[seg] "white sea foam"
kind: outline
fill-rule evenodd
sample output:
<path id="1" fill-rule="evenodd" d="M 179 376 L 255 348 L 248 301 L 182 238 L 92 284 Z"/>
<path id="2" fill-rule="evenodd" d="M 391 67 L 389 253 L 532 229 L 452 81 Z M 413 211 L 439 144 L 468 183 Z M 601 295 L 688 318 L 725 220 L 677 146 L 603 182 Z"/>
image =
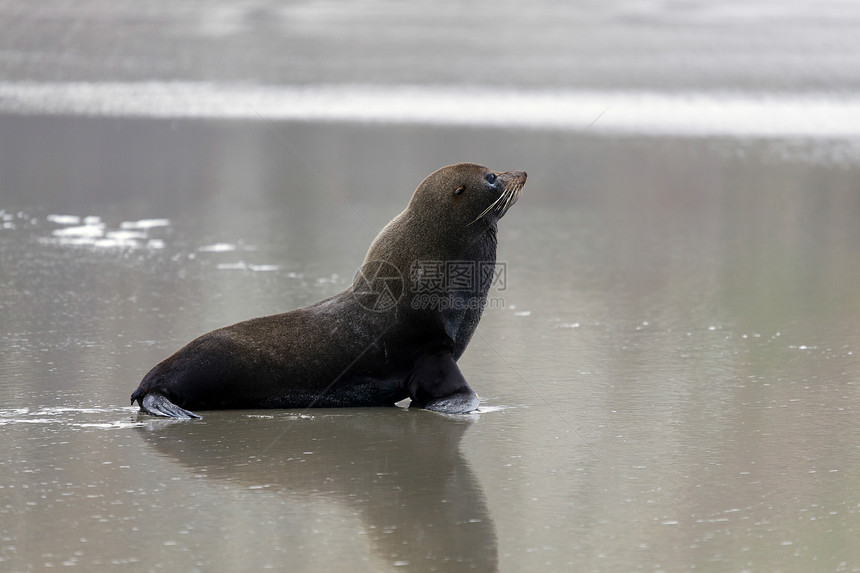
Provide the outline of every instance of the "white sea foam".
<path id="1" fill-rule="evenodd" d="M 128 221 L 121 223 L 119 229 L 109 229 L 99 216 L 87 216 L 83 218 L 73 215 L 54 215 L 46 216 L 48 221 L 60 225 L 66 225 L 52 230 L 50 238 L 41 238 L 44 243 L 78 247 L 91 247 L 107 249 L 122 248 L 129 248 L 162 249 L 166 246 L 163 240 L 150 238 L 149 233 L 151 229 L 170 225 L 169 219 L 147 219 L 136 221 Z"/>
<path id="2" fill-rule="evenodd" d="M 125 230 L 138 229 L 150 229 L 156 227 L 164 227 L 169 225 L 171 222 L 167 219 L 143 219 L 145 220 L 133 221 L 125 221 L 120 224 L 120 228 Z"/>
<path id="3" fill-rule="evenodd" d="M 246 263 L 243 261 L 232 263 L 223 263 L 216 265 L 216 268 L 220 270 L 239 270 L 257 272 L 270 272 L 279 270 L 280 266 L 269 264 L 261 264 L 259 265 Z"/>
<path id="4" fill-rule="evenodd" d="M 0 411 L 0 426 L 24 424 L 64 425 L 73 427 L 114 429 L 132 427 L 141 424 L 126 418 L 129 412 L 137 411 L 132 407 L 117 407 L 95 408 L 58 406 L 60 407 L 43 406 L 32 409 L 28 408 L 4 409 Z M 123 419 L 115 419 L 120 415 Z"/>
<path id="5" fill-rule="evenodd" d="M 497 412 L 505 410 L 509 408 L 508 406 L 496 405 L 497 406 L 485 405 L 480 405 L 478 409 L 473 412 L 480 414 L 484 414 Z"/>
<path id="6" fill-rule="evenodd" d="M 120 242 L 123 241 L 134 241 L 147 238 L 146 234 L 140 231 L 122 230 L 117 231 L 108 231 L 105 235 L 108 239 L 112 239 Z"/>
<path id="7" fill-rule="evenodd" d="M 96 423 L 87 423 L 73 424 L 77 427 L 86 428 L 113 429 L 124 429 L 138 427 L 143 427 L 145 423 L 138 421 L 112 421 L 114 422 Z"/>
<path id="8" fill-rule="evenodd" d="M 103 236 L 105 232 L 105 226 L 100 223 L 98 224 L 92 224 L 66 227 L 54 230 L 52 233 L 53 236 L 58 237 L 87 238 L 99 238 Z"/>
<path id="9" fill-rule="evenodd" d="M 198 248 L 198 251 L 205 252 L 231 252 L 237 250 L 237 246 L 232 244 L 226 243 L 217 243 L 210 245 L 202 246 Z"/>
<path id="10" fill-rule="evenodd" d="M 837 139 L 860 139 L 860 93 L 792 93 L 600 91 L 486 89 L 427 86 L 370 86 L 342 85 L 298 86 L 264 86 L 184 82 L 96 83 L 76 82 L 62 83 L 0 82 L 0 110 L 8 113 L 116 116 L 240 118 L 280 120 L 410 123 L 579 130 L 589 127 L 591 132 L 689 136 L 794 137 Z"/>
<path id="11" fill-rule="evenodd" d="M 70 215 L 53 214 L 46 217 L 47 221 L 62 225 L 79 225 L 82 219 L 78 216 Z"/>

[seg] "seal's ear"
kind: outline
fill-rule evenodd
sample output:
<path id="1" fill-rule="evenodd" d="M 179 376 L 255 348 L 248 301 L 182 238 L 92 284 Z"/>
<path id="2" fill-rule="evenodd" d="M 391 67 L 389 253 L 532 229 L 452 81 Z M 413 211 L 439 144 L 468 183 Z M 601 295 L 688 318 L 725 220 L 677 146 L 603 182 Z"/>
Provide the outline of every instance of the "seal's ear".
<path id="1" fill-rule="evenodd" d="M 462 185 L 455 189 L 453 193 L 454 195 L 458 195 L 462 193 L 466 190 L 466 186 Z"/>

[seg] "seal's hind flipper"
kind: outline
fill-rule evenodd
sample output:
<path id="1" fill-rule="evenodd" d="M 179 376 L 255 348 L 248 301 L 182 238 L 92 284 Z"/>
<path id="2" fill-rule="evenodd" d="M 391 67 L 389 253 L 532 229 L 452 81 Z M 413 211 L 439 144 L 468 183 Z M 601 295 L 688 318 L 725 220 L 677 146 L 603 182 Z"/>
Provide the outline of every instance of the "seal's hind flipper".
<path id="1" fill-rule="evenodd" d="M 151 415 L 183 419 L 201 418 L 201 416 L 177 406 L 168 400 L 164 395 L 157 393 L 148 393 L 140 400 L 141 409 Z"/>
<path id="2" fill-rule="evenodd" d="M 456 364 L 452 355 L 446 352 L 421 358 L 417 361 L 409 381 L 409 389 L 411 397 L 418 407 L 445 413 L 466 413 L 475 410 L 479 405 L 479 399 L 469 386 Z"/>

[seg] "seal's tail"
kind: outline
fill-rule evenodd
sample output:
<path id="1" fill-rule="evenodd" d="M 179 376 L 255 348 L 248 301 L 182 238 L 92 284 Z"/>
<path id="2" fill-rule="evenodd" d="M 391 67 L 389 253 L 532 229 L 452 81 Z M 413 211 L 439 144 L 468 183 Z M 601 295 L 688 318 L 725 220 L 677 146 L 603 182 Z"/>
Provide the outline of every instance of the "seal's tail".
<path id="1" fill-rule="evenodd" d="M 137 389 L 131 396 L 131 403 L 138 401 L 142 411 L 146 412 L 152 415 L 166 417 L 181 419 L 186 419 L 201 418 L 201 416 L 180 407 L 172 403 L 163 395 L 159 393 L 145 393 Z"/>

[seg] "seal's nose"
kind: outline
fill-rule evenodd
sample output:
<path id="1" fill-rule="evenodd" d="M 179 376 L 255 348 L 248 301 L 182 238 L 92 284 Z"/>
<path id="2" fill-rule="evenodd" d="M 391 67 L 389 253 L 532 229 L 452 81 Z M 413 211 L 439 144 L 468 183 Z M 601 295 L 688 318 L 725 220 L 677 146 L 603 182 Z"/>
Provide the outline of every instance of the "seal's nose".
<path id="1" fill-rule="evenodd" d="M 521 185 L 525 183 L 527 178 L 527 173 L 523 171 L 509 171 L 502 174 L 505 178 L 509 180 L 513 180 L 517 181 Z"/>

